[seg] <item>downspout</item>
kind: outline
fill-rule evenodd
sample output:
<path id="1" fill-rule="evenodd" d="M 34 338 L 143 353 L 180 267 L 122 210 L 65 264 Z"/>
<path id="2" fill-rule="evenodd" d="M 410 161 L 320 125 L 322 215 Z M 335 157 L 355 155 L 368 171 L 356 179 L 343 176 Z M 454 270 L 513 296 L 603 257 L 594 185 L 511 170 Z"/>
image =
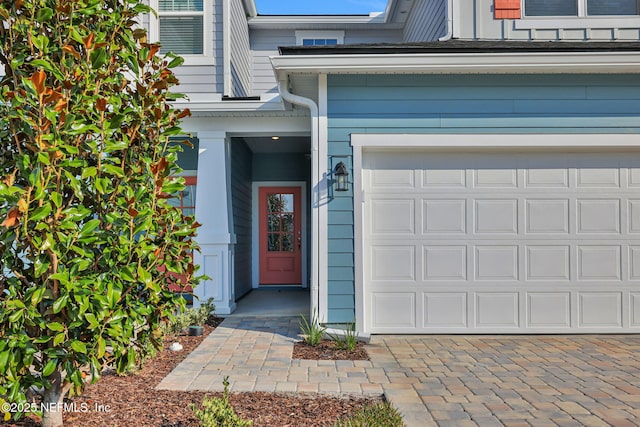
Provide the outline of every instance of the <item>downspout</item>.
<path id="1" fill-rule="evenodd" d="M 447 0 L 447 33 L 443 36 L 438 39 L 438 41 L 445 41 L 450 40 L 453 36 L 453 4 L 454 0 Z"/>
<path id="2" fill-rule="evenodd" d="M 288 76 L 279 76 L 278 87 L 282 99 L 292 104 L 303 106 L 309 109 L 311 118 L 311 159 L 312 197 L 311 222 L 311 270 L 310 274 L 311 280 L 310 300 L 312 321 L 317 320 L 317 316 L 319 312 L 318 304 L 319 298 L 319 268 L 318 264 L 319 256 L 319 222 L 318 209 L 320 196 L 318 187 L 320 182 L 319 173 L 319 110 L 317 104 L 311 99 L 292 94 L 288 89 Z"/>

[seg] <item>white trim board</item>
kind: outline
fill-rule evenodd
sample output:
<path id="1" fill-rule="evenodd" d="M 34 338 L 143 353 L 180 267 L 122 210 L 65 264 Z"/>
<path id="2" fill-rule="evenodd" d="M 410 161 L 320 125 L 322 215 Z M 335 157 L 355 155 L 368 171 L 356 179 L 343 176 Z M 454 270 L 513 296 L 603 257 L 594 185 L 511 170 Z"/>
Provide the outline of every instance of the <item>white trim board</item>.
<path id="1" fill-rule="evenodd" d="M 252 249 L 252 288 L 256 289 L 260 287 L 259 280 L 259 248 L 258 244 L 259 240 L 259 189 L 262 187 L 301 187 L 302 233 L 302 288 L 306 288 L 309 286 L 308 267 L 307 233 L 308 233 L 307 220 L 308 205 L 307 200 L 307 183 L 304 181 L 256 181 L 252 183 Z"/>
<path id="2" fill-rule="evenodd" d="M 640 66 L 640 52 L 510 52 L 506 53 L 494 52 L 475 53 L 423 54 L 355 54 L 333 55 L 286 55 L 270 57 L 272 65 L 278 76 L 294 73 L 334 73 L 338 74 L 361 73 L 386 73 L 453 74 L 480 73 L 500 74 L 523 73 L 637 73 Z"/>
<path id="3" fill-rule="evenodd" d="M 407 149 L 416 148 L 449 149 L 500 149 L 504 148 L 515 149 L 549 149 L 553 148 L 570 149 L 582 149 L 597 148 L 598 150 L 623 148 L 628 149 L 640 149 L 640 140 L 637 134 L 471 134 L 351 134 L 351 145 L 355 147 Z"/>

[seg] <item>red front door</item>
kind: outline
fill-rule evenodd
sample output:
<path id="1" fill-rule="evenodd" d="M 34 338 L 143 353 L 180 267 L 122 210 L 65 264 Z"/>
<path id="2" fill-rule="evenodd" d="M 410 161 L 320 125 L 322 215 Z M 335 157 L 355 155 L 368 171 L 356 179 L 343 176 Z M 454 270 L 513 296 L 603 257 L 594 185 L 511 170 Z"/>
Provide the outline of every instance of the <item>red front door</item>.
<path id="1" fill-rule="evenodd" d="M 301 206 L 301 189 L 297 187 L 260 187 L 259 192 L 259 222 L 260 268 L 259 284 L 272 285 L 302 284 L 302 263 Z"/>

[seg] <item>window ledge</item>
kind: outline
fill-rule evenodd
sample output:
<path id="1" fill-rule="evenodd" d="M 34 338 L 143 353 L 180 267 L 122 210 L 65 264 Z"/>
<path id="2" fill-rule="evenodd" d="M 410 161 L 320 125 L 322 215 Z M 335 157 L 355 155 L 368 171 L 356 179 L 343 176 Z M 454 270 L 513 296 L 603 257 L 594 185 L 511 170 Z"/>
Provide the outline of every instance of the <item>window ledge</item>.
<path id="1" fill-rule="evenodd" d="M 625 17 L 578 17 L 574 18 L 570 17 L 546 18 L 530 17 L 518 20 L 514 20 L 514 29 L 603 29 L 640 28 L 640 16 L 627 16 Z"/>
<path id="2" fill-rule="evenodd" d="M 214 60 L 213 56 L 203 55 L 177 54 L 176 55 L 180 56 L 184 59 L 184 63 L 180 66 L 214 66 Z"/>

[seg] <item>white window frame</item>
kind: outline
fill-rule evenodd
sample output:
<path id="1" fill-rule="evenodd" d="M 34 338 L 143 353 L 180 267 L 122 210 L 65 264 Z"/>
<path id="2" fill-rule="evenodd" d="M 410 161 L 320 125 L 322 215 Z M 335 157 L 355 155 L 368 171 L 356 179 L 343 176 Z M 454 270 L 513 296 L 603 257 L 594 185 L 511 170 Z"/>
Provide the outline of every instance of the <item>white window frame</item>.
<path id="1" fill-rule="evenodd" d="M 179 54 L 184 60 L 184 65 L 213 65 L 212 36 L 212 25 L 211 21 L 212 17 L 212 8 L 213 2 L 209 0 L 203 0 L 203 12 L 197 12 L 190 11 L 180 12 L 159 12 L 159 0 L 149 0 L 150 7 L 154 9 L 158 15 L 150 14 L 149 21 L 149 40 L 157 43 L 160 39 L 160 16 L 190 16 L 203 15 L 203 54 Z"/>
<path id="2" fill-rule="evenodd" d="M 344 31 L 328 31 L 298 30 L 295 32 L 296 40 L 296 45 L 302 46 L 305 39 L 336 39 L 338 44 L 344 44 Z"/>
<path id="3" fill-rule="evenodd" d="M 521 6 L 522 14 L 522 19 L 513 21 L 515 29 L 595 29 L 610 28 L 614 29 L 619 28 L 636 28 L 640 27 L 640 15 L 587 15 L 587 0 L 577 0 L 578 4 L 578 12 L 577 16 L 525 16 L 526 0 L 522 0 Z"/>

